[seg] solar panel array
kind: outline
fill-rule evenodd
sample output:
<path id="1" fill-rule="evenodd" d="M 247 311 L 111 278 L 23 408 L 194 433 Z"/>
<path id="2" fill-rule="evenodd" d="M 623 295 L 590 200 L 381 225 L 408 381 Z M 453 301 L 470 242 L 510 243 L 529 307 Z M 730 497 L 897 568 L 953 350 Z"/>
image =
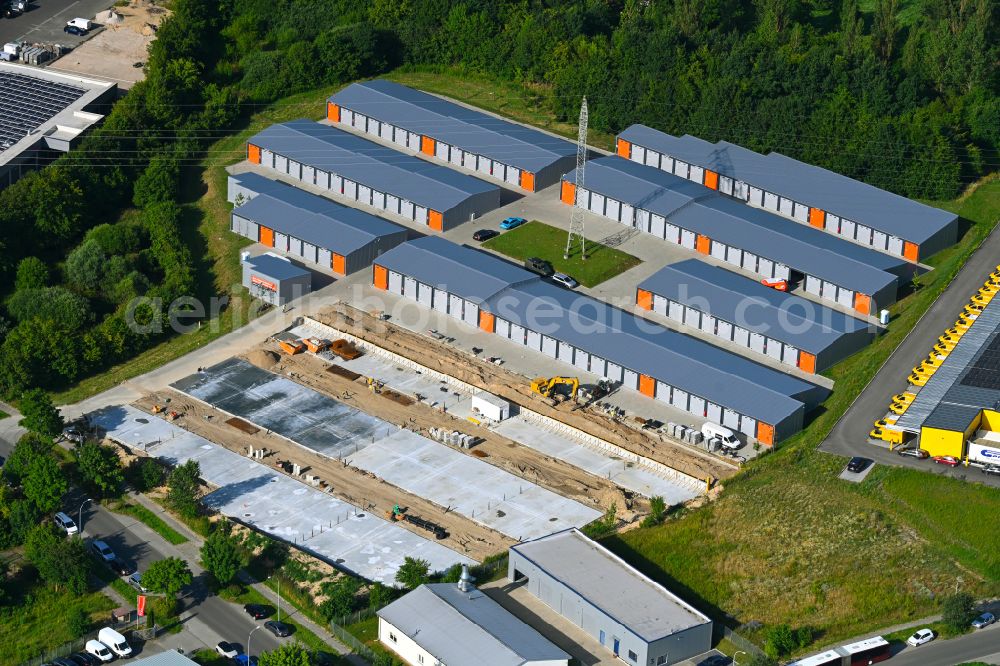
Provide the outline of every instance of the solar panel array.
<path id="1" fill-rule="evenodd" d="M 5 150 L 63 110 L 86 93 L 85 89 L 21 74 L 0 71 L 0 151 Z"/>
<path id="2" fill-rule="evenodd" d="M 1000 390 L 1000 336 L 996 336 L 980 355 L 970 366 L 969 370 L 961 382 L 962 385 L 981 388 Z"/>

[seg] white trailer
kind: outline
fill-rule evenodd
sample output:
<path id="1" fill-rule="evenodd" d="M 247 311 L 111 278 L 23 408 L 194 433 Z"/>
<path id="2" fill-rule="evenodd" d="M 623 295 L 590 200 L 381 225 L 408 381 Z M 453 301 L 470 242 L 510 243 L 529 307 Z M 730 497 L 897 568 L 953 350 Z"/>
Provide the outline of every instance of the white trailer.
<path id="1" fill-rule="evenodd" d="M 502 398 L 485 392 L 482 392 L 472 397 L 471 407 L 474 414 L 479 418 L 484 418 L 492 421 L 499 422 L 504 420 L 510 417 L 510 403 Z"/>

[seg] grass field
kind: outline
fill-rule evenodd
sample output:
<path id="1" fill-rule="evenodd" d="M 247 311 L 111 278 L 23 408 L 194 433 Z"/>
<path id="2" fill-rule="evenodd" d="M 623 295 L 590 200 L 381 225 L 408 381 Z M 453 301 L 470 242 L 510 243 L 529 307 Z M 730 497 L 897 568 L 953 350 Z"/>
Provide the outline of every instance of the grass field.
<path id="1" fill-rule="evenodd" d="M 859 487 L 835 479 L 844 461 L 815 449 L 899 342 L 950 281 L 1000 217 L 1000 180 L 992 179 L 958 202 L 937 203 L 974 222 L 960 244 L 931 259 L 936 269 L 923 279 L 921 288 L 893 307 L 894 321 L 885 337 L 826 373 L 836 380 L 835 390 L 808 428 L 773 454 L 749 465 L 743 473 L 728 481 L 720 500 L 654 528 L 635 530 L 608 540 L 608 545 L 654 577 L 679 590 L 713 616 L 730 624 L 757 622 L 811 627 L 816 644 L 826 644 L 880 627 L 937 613 L 939 596 L 962 588 L 982 597 L 1000 593 L 1000 531 L 982 518 L 1000 511 L 1000 490 L 931 473 L 878 466 Z"/>
<path id="2" fill-rule="evenodd" d="M 517 228 L 486 241 L 483 246 L 523 262 L 528 257 L 538 257 L 549 261 L 557 272 L 568 274 L 587 287 L 593 287 L 641 263 L 639 259 L 622 251 L 589 241 L 586 245 L 587 259 L 582 259 L 579 245 L 572 246 L 568 260 L 563 258 L 567 236 L 566 231 L 534 220 Z"/>
<path id="3" fill-rule="evenodd" d="M 156 532 L 171 544 L 178 545 L 187 542 L 187 538 L 172 528 L 161 518 L 145 507 L 125 501 L 119 501 L 110 504 L 107 508 L 114 512 L 130 516 L 143 523 Z"/>

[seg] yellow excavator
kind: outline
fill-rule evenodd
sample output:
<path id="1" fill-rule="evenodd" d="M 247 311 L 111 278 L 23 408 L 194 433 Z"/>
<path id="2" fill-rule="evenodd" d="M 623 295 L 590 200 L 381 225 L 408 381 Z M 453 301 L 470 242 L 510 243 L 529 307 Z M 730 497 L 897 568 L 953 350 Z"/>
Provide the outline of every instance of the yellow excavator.
<path id="1" fill-rule="evenodd" d="M 542 377 L 536 378 L 531 383 L 531 388 L 533 392 L 551 400 L 554 396 L 554 391 L 557 386 L 564 385 L 570 387 L 570 398 L 574 401 L 576 401 L 579 388 L 579 380 L 574 377 L 563 377 L 557 376 L 552 378 Z"/>

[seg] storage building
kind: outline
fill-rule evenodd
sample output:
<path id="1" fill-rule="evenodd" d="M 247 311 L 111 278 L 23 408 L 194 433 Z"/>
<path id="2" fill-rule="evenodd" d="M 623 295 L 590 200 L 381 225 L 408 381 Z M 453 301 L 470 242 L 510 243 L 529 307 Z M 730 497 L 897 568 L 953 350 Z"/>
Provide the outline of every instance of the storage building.
<path id="1" fill-rule="evenodd" d="M 311 274 L 306 270 L 293 264 L 286 258 L 269 253 L 253 257 L 243 258 L 243 286 L 247 288 L 252 296 L 275 306 L 283 306 L 288 302 L 309 293 L 311 289 Z"/>
<path id="2" fill-rule="evenodd" d="M 915 262 L 957 242 L 958 223 L 956 214 L 931 207 L 836 173 L 773 152 L 763 155 L 724 141 L 713 144 L 689 135 L 675 137 L 642 125 L 633 125 L 621 133 L 617 140 L 617 154 L 625 158 L 672 173 L 742 201 L 861 244 Z"/>
<path id="3" fill-rule="evenodd" d="M 533 192 L 557 183 L 563 173 L 575 165 L 576 145 L 561 138 L 386 80 L 374 80 L 350 85 L 328 99 L 327 116 L 329 120 L 452 164 L 472 170 L 484 176 Z"/>
<path id="4" fill-rule="evenodd" d="M 231 230 L 251 240 L 287 253 L 342 275 L 346 275 L 367 267 L 382 253 L 405 241 L 409 233 L 407 229 L 378 217 L 253 173 L 229 176 L 229 201 L 237 204 L 231 215 Z"/>
<path id="5" fill-rule="evenodd" d="M 514 583 L 527 579 L 526 589 L 555 611 L 582 629 L 624 662 L 641 666 L 661 666 L 679 663 L 708 651 L 712 644 L 712 620 L 574 528 L 513 546 L 509 550 L 508 579 Z"/>
<path id="6" fill-rule="evenodd" d="M 906 261 L 862 247 L 759 209 L 751 208 L 673 175 L 613 156 L 591 161 L 588 165 L 586 188 L 577 188 L 573 171 L 564 176 L 561 195 L 563 202 L 576 205 L 662 239 L 765 277 L 801 282 L 808 293 L 868 315 L 896 301 L 899 276 L 908 275 L 912 268 Z"/>
<path id="7" fill-rule="evenodd" d="M 398 246 L 375 261 L 374 286 L 414 300 L 488 332 L 493 333 L 602 378 L 606 378 L 692 414 L 722 424 L 769 445 L 800 431 L 806 410 L 829 395 L 825 389 L 647 321 L 596 300 L 544 282 L 538 276 L 487 253 L 461 246 L 437 237 L 426 237 Z"/>
<path id="8" fill-rule="evenodd" d="M 665 267 L 638 285 L 636 300 L 638 307 L 655 312 L 666 317 L 810 373 L 818 373 L 866 346 L 875 337 L 875 328 L 866 322 L 792 294 L 780 292 L 717 266 L 691 259 Z"/>
<path id="9" fill-rule="evenodd" d="M 431 666 L 435 664 L 454 666 L 468 665 L 485 666 L 568 666 L 570 656 L 513 615 L 488 596 L 470 585 L 443 583 L 422 585 L 377 612 L 380 642 L 411 666 Z"/>
<path id="10" fill-rule="evenodd" d="M 303 119 L 268 127 L 248 141 L 248 157 L 249 161 L 376 210 L 396 214 L 437 231 L 444 231 L 491 210 L 500 204 L 500 188 L 479 179 L 392 149 L 336 128 Z"/>

